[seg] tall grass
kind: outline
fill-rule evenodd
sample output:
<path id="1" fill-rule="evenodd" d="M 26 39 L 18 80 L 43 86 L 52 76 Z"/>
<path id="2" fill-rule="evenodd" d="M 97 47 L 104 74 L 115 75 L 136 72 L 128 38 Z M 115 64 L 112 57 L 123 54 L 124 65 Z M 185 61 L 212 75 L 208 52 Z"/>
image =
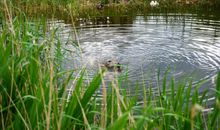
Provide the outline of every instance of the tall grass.
<path id="1" fill-rule="evenodd" d="M 161 4 L 156 7 L 150 7 L 150 0 L 88 0 L 36 0 L 30 0 L 26 1 L 22 0 L 13 0 L 7 2 L 18 8 L 17 10 L 14 10 L 14 14 L 18 13 L 20 9 L 30 16 L 39 16 L 44 15 L 48 17 L 52 17 L 53 15 L 58 16 L 64 19 L 70 20 L 70 15 L 75 18 L 82 17 L 92 17 L 115 16 L 122 15 L 120 16 L 127 15 L 146 14 L 150 12 L 163 12 L 161 13 L 168 12 L 172 13 L 177 12 L 181 13 L 184 12 L 190 13 L 194 12 L 199 13 L 208 13 L 206 12 L 218 14 L 220 2 L 220 0 L 212 0 L 214 1 L 206 0 L 165 0 L 167 1 L 161 0 L 157 1 Z M 97 6 L 101 3 L 104 5 L 104 9 L 98 9 Z"/>
<path id="2" fill-rule="evenodd" d="M 4 6 L 5 14 L 3 17 L 0 38 L 0 114 L 1 121 L 0 124 L 0 129 L 59 129 L 129 129 L 159 129 L 163 130 L 178 129 L 219 129 L 220 101 L 220 72 L 216 80 L 216 102 L 213 107 L 213 110 L 205 113 L 203 112 L 206 107 L 207 90 L 201 96 L 198 91 L 201 85 L 193 86 L 191 81 L 176 83 L 175 78 L 167 81 L 166 74 L 161 84 L 158 75 L 158 94 L 153 93 L 151 87 L 146 88 L 146 86 L 136 85 L 140 88 L 143 88 L 143 102 L 138 104 L 139 100 L 137 96 L 129 97 L 125 91 L 120 91 L 120 80 L 114 79 L 108 87 L 112 89 L 105 89 L 106 85 L 103 76 L 104 71 L 100 71 L 94 77 L 92 81 L 88 84 L 84 83 L 85 69 L 82 69 L 79 73 L 80 77 L 73 77 L 74 70 L 63 71 L 61 65 L 63 56 L 59 38 L 56 34 L 56 29 L 52 30 L 48 30 L 46 20 L 42 19 L 34 22 L 29 21 L 24 15 L 13 17 L 7 5 Z M 74 82 L 74 90 L 68 100 L 67 88 L 70 82 Z M 97 96 L 96 91 L 101 85 L 103 89 L 101 98 Z"/>

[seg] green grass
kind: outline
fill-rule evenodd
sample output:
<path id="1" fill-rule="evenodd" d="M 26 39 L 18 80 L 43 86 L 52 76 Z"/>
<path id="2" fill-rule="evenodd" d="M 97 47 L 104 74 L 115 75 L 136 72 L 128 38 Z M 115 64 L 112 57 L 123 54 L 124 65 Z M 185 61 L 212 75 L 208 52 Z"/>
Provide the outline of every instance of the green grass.
<path id="1" fill-rule="evenodd" d="M 21 11 L 25 12 L 29 16 L 39 16 L 43 15 L 49 17 L 56 17 L 70 21 L 72 16 L 74 18 L 83 17 L 89 18 L 93 17 L 114 16 L 122 15 L 120 16 L 128 15 L 132 15 L 143 14 L 159 12 L 167 12 L 172 13 L 177 12 L 181 13 L 183 12 L 187 13 L 192 12 L 201 13 L 211 13 L 216 12 L 217 15 L 219 11 L 220 0 L 212 0 L 214 1 L 206 0 L 188 0 L 188 5 L 185 0 L 158 0 L 160 4 L 158 7 L 152 8 L 149 4 L 151 0 L 130 0 L 126 3 L 125 0 L 89 0 L 91 1 L 83 0 L 45 0 L 30 0 L 26 1 L 22 0 L 14 0 L 12 1 L 8 1 L 7 3 L 15 7 L 13 10 L 13 14 L 16 15 Z M 97 10 L 97 6 L 100 2 L 105 4 L 104 10 Z"/>
<path id="2" fill-rule="evenodd" d="M 103 79 L 103 71 L 98 72 L 88 84 L 84 81 L 86 71 L 83 67 L 79 73 L 80 77 L 74 77 L 75 70 L 63 71 L 61 65 L 64 53 L 61 50 L 61 43 L 56 33 L 57 29 L 49 30 L 49 36 L 48 33 L 47 24 L 44 18 L 34 22 L 27 18 L 24 14 L 13 18 L 11 12 L 5 4 L 5 14 L 2 21 L 2 27 L 0 35 L 0 111 L 1 122 L 0 123 L 0 129 L 20 129 L 24 130 L 35 129 L 110 129 L 126 129 L 136 130 L 145 129 L 174 130 L 185 129 L 207 129 L 214 130 L 219 129 L 220 101 L 220 71 L 217 75 L 216 82 L 215 96 L 216 102 L 213 107 L 215 109 L 205 114 L 202 110 L 206 108 L 207 90 L 200 96 L 198 91 L 201 84 L 193 86 L 191 81 L 175 81 L 175 77 L 169 80 L 166 79 L 168 72 L 166 72 L 162 83 L 159 83 L 160 72 L 158 75 L 158 96 L 153 92 L 151 86 L 148 87 L 136 84 L 138 88 L 143 88 L 143 102 L 138 105 L 138 96 L 129 97 L 125 91 L 120 91 L 120 83 L 124 80 L 129 83 L 126 78 L 117 79 L 113 80 L 109 86 L 110 90 L 105 88 L 106 85 Z M 70 82 L 74 82 L 75 86 L 74 91 L 68 100 L 67 88 Z M 100 86 L 103 86 L 101 99 L 96 93 Z"/>

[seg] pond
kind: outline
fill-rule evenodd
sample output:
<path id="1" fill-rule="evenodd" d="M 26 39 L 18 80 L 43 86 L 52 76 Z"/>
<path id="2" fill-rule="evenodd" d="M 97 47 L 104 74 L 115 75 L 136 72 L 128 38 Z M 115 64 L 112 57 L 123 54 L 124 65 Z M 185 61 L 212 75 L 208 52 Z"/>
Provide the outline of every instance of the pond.
<path id="1" fill-rule="evenodd" d="M 215 76 L 220 69 L 220 20 L 214 16 L 210 17 L 200 17 L 195 14 L 150 14 L 145 16 L 121 17 L 109 17 L 89 19 L 80 18 L 78 21 L 78 25 L 76 28 L 77 35 L 74 35 L 74 30 L 71 24 L 64 23 L 64 21 L 52 21 L 50 24 L 61 27 L 60 32 L 63 42 L 63 46 L 67 52 L 65 56 L 64 68 L 69 69 L 86 67 L 87 69 L 88 79 L 92 78 L 94 74 L 98 71 L 99 66 L 109 60 L 113 60 L 119 62 L 122 66 L 122 72 L 107 72 L 105 76 L 106 81 L 110 80 L 108 75 L 116 75 L 119 77 L 122 75 L 126 77 L 128 81 L 121 87 L 132 91 L 138 83 L 142 86 L 156 86 L 157 75 L 159 70 L 161 79 L 168 68 L 171 68 L 167 78 L 174 76 L 176 81 L 183 81 L 186 79 L 192 79 L 194 85 L 198 84 L 199 82 L 206 81 L 204 85 L 200 88 L 200 92 L 202 92 L 207 88 L 213 88 Z M 80 51 L 77 51 L 76 46 L 73 42 L 78 40 Z"/>

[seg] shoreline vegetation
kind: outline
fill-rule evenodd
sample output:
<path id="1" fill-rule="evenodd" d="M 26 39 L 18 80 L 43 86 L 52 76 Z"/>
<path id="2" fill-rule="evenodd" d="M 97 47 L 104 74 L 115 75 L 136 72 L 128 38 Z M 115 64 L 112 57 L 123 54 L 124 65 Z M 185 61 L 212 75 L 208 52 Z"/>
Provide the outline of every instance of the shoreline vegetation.
<path id="1" fill-rule="evenodd" d="M 105 89 L 106 84 L 103 78 L 104 71 L 98 72 L 89 83 L 85 82 L 86 76 L 86 70 L 82 67 L 78 75 L 74 77 L 75 70 L 63 71 L 61 64 L 64 54 L 61 47 L 61 39 L 56 34 L 57 29 L 48 30 L 46 20 L 41 17 L 38 21 L 29 21 L 28 16 L 34 13 L 47 13 L 52 16 L 56 14 L 54 10 L 66 9 L 70 14 L 73 10 L 68 11 L 69 5 L 72 1 L 71 0 L 66 3 L 58 0 L 47 1 L 43 0 L 38 3 L 33 0 L 29 0 L 29 2 L 19 1 L 6 2 L 5 0 L 1 4 L 2 14 L 0 32 L 0 120 L 0 130 L 21 130 L 44 129 L 48 130 L 81 129 L 120 130 L 124 129 L 135 130 L 139 130 L 143 129 L 150 130 L 199 130 L 201 129 L 214 130 L 220 129 L 220 72 L 215 76 L 216 85 L 213 89 L 214 93 L 213 97 L 215 101 L 212 106 L 209 106 L 209 99 L 208 90 L 199 95 L 199 89 L 202 84 L 193 85 L 191 80 L 181 81 L 175 81 L 175 77 L 168 80 L 167 77 L 168 71 L 165 72 L 163 79 L 160 79 L 159 72 L 157 78 L 157 95 L 153 92 L 152 87 L 138 84 L 135 86 L 143 89 L 143 100 L 139 105 L 137 96 L 130 97 L 125 91 L 120 91 L 120 85 L 126 78 L 112 80 L 108 87 L 111 89 Z M 68 96 L 67 89 L 70 82 L 75 86 L 70 98 Z M 101 98 L 96 93 L 102 85 Z M 70 8 L 78 8 L 77 4 L 72 3 Z M 73 15 L 77 17 L 80 15 Z M 96 8 L 94 4 L 93 8 Z"/>
<path id="2" fill-rule="evenodd" d="M 117 16 L 134 15 L 140 14 L 143 15 L 153 12 L 174 13 L 178 12 L 183 13 L 191 12 L 198 13 L 198 12 L 207 14 L 208 13 L 213 13 L 217 14 L 220 10 L 220 0 L 158 0 L 159 5 L 154 7 L 150 5 L 151 0 L 81 0 L 83 1 L 69 0 L 65 1 L 59 0 L 41 0 L 37 1 L 33 0 L 26 1 L 19 0 L 10 2 L 14 15 L 24 12 L 28 16 L 41 16 L 43 15 L 49 17 L 60 17 L 67 20 L 76 19 L 80 17 L 88 18 L 95 17 Z"/>

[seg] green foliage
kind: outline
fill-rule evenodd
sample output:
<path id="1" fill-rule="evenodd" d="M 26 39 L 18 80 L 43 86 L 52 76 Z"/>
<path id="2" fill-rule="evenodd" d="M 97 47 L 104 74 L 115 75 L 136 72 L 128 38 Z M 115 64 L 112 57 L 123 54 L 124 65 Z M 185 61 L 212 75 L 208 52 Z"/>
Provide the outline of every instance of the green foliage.
<path id="1" fill-rule="evenodd" d="M 115 16 L 134 15 L 145 14 L 151 12 L 155 13 L 156 12 L 164 12 L 171 13 L 176 12 L 180 13 L 187 12 L 195 12 L 203 14 L 206 13 L 218 14 L 219 10 L 220 0 L 163 0 L 158 0 L 160 6 L 156 7 L 150 7 L 150 0 L 88 0 L 36 0 L 27 0 L 29 1 L 21 0 L 13 0 L 11 1 L 7 1 L 8 5 L 9 3 L 14 6 L 12 11 L 15 12 L 12 14 L 17 15 L 21 11 L 25 12 L 29 16 L 40 16 L 44 15 L 48 17 L 56 17 L 64 19 L 70 21 L 79 17 L 85 17 L 89 18 L 94 17 Z M 100 3 L 104 4 L 102 9 L 97 8 Z"/>
<path id="2" fill-rule="evenodd" d="M 219 72 L 217 77 L 216 90 L 216 103 L 214 109 L 214 110 L 211 121 L 211 126 L 210 124 L 211 128 L 212 129 L 217 129 L 216 126 L 216 124 L 219 124 L 219 120 L 220 108 L 220 72 Z"/>

